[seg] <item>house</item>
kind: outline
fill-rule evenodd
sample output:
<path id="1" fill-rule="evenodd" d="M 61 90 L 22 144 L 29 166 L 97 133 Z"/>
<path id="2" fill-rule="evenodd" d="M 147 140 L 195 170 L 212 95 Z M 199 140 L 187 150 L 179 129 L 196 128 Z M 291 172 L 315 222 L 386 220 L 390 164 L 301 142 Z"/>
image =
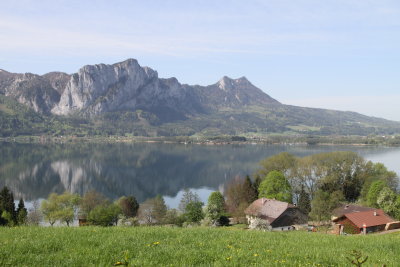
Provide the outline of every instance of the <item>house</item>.
<path id="1" fill-rule="evenodd" d="M 342 217 L 344 214 L 356 212 L 361 212 L 366 211 L 377 210 L 374 208 L 366 207 L 357 205 L 349 204 L 345 204 L 337 208 L 332 211 L 332 217 L 331 219 L 333 220 L 337 218 Z"/>
<path id="2" fill-rule="evenodd" d="M 308 216 L 302 212 L 299 208 L 292 204 L 280 201 L 273 199 L 262 198 L 257 200 L 256 200 L 244 211 L 249 224 L 249 228 L 252 229 L 256 227 L 256 225 L 260 220 L 266 224 L 273 230 L 281 231 L 286 230 L 293 230 L 295 225 L 306 225 L 308 221 Z"/>
<path id="3" fill-rule="evenodd" d="M 341 216 L 334 219 L 333 222 L 336 224 L 337 234 L 341 234 L 346 233 L 350 234 L 369 233 L 386 230 L 390 225 L 392 228 L 397 224 L 392 224 L 396 221 L 387 215 L 380 209 L 372 209 L 374 210 L 361 211 L 357 212 L 346 213 Z"/>

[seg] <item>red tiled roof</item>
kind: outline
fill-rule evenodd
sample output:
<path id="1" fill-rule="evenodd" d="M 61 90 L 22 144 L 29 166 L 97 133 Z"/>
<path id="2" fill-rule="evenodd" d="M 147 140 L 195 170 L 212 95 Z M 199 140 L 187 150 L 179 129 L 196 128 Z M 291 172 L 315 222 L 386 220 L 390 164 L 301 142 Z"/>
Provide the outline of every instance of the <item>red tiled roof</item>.
<path id="1" fill-rule="evenodd" d="M 357 205 L 349 204 L 345 204 L 333 210 L 332 213 L 334 216 L 339 217 L 343 216 L 344 214 L 356 212 L 362 212 L 366 211 L 377 210 L 374 208 L 366 207 Z"/>
<path id="2" fill-rule="evenodd" d="M 334 220 L 334 221 L 338 221 L 341 218 L 346 217 L 356 225 L 357 227 L 362 228 L 365 223 L 367 228 L 368 227 L 387 224 L 387 223 L 394 222 L 394 220 L 383 212 L 383 211 L 379 209 L 375 209 L 375 210 L 359 212 L 348 213 L 343 215 L 343 216 Z M 374 214 L 376 211 L 376 217 Z"/>
<path id="3" fill-rule="evenodd" d="M 294 205 L 284 202 L 272 199 L 262 198 L 257 200 L 256 200 L 247 208 L 244 211 L 246 215 L 250 215 L 258 217 L 265 219 L 270 223 L 271 223 L 283 213 L 287 208 L 291 207 L 295 207 Z"/>

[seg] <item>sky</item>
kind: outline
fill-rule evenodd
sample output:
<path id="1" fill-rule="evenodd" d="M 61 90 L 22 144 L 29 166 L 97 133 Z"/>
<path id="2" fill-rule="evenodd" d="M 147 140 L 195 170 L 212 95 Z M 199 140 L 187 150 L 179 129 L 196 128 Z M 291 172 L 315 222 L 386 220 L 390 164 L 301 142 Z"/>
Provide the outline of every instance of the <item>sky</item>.
<path id="1" fill-rule="evenodd" d="M 0 0 L 0 69 L 19 73 L 28 72 L 42 74 L 52 71 L 77 72 L 83 65 L 103 63 L 111 64 L 130 58 L 136 58 L 141 66 L 148 66 L 156 70 L 161 78 L 176 77 L 181 83 L 207 85 L 215 83 L 225 75 L 232 78 L 245 77 L 272 97 L 285 104 L 353 111 L 377 117 L 400 121 L 400 46 L 400 0 L 207 0 L 176 1 L 166 0 L 155 1 L 117 0 L 81 1 L 71 0 Z"/>

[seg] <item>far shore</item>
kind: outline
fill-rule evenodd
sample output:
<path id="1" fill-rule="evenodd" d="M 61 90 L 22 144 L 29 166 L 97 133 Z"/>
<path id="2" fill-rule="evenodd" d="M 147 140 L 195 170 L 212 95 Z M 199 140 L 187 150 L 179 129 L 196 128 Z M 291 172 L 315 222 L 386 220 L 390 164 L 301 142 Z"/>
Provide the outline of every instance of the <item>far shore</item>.
<path id="1" fill-rule="evenodd" d="M 315 145 L 324 146 L 334 146 L 338 145 L 355 146 L 388 146 L 395 147 L 400 146 L 400 140 L 398 136 L 316 136 L 310 137 L 308 136 L 274 135 L 258 137 L 236 136 L 189 136 L 159 137 L 113 136 L 77 136 L 73 135 L 69 136 L 43 136 L 27 136 L 5 137 L 0 137 L 0 142 L 21 143 L 49 144 L 82 143 L 82 142 L 89 143 L 151 143 L 205 145 L 284 145 L 311 146 Z"/>

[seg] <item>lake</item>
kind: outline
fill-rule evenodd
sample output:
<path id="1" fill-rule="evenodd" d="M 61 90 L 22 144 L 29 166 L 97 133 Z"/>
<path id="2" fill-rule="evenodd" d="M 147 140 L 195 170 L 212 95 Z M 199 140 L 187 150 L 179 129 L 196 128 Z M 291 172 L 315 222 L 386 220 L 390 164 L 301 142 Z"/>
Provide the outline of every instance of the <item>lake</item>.
<path id="1" fill-rule="evenodd" d="M 177 207 L 184 188 L 188 188 L 198 193 L 201 199 L 206 202 L 210 192 L 217 190 L 222 190 L 226 182 L 238 175 L 253 174 L 258 168 L 258 162 L 265 158 L 284 151 L 291 153 L 297 156 L 304 156 L 322 152 L 339 151 L 355 151 L 365 158 L 374 162 L 382 162 L 391 170 L 400 173 L 400 148 L 396 147 L 334 146 L 268 145 L 194 145 L 151 143 L 117 144 L 34 144 L 0 143 L 0 188 L 6 185 L 13 191 L 16 199 L 23 198 L 28 202 L 38 199 L 46 198 L 52 192 L 61 193 L 66 190 L 75 193 L 83 194 L 90 190 L 95 190 L 112 199 L 125 195 L 134 195 L 140 203 L 159 194 L 163 195 L 168 206 L 172 208 Z"/>

